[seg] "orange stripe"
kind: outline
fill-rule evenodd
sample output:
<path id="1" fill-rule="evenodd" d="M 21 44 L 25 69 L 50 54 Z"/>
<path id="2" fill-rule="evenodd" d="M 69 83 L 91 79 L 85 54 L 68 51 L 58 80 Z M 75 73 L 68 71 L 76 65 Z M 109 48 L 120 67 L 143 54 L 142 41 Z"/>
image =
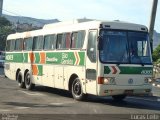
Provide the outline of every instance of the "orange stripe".
<path id="1" fill-rule="evenodd" d="M 32 65 L 32 74 L 34 75 L 38 75 L 38 66 L 36 65 Z"/>
<path id="2" fill-rule="evenodd" d="M 41 58 L 40 63 L 43 64 L 45 63 L 45 58 L 46 56 L 44 52 L 43 52 L 41 53 L 40 54 L 40 60 Z"/>
<path id="3" fill-rule="evenodd" d="M 29 53 L 31 63 L 33 63 L 35 59 L 34 54 L 32 51 L 31 53 Z"/>

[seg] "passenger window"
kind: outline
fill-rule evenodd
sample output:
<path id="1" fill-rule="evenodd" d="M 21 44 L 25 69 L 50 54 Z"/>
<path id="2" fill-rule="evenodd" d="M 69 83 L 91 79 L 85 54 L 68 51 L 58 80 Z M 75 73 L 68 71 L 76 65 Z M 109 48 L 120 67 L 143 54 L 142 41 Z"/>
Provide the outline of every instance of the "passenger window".
<path id="1" fill-rule="evenodd" d="M 69 49 L 70 48 L 70 44 L 71 34 L 69 33 L 65 33 L 63 36 L 63 48 L 65 48 Z"/>
<path id="2" fill-rule="evenodd" d="M 11 41 L 12 40 L 8 40 L 6 43 L 6 51 L 10 51 Z"/>
<path id="3" fill-rule="evenodd" d="M 58 34 L 57 37 L 57 49 L 62 49 L 63 47 L 63 34 Z"/>
<path id="4" fill-rule="evenodd" d="M 96 62 L 96 45 L 97 35 L 97 31 L 91 31 L 89 32 L 88 41 L 87 54 L 87 55 L 91 62 Z"/>
<path id="5" fill-rule="evenodd" d="M 14 51 L 15 49 L 15 40 L 11 40 L 10 45 L 10 51 Z"/>
<path id="6" fill-rule="evenodd" d="M 15 50 L 17 51 L 19 51 L 23 50 L 23 39 L 17 39 L 15 42 Z"/>
<path id="7" fill-rule="evenodd" d="M 32 50 L 33 40 L 31 37 L 29 38 L 25 38 L 24 41 L 24 50 L 31 51 Z"/>
<path id="8" fill-rule="evenodd" d="M 79 49 L 83 47 L 84 40 L 85 36 L 85 31 L 79 31 L 77 32 L 73 32 L 72 35 L 72 43 L 71 48 L 75 49 Z"/>
<path id="9" fill-rule="evenodd" d="M 37 36 L 33 38 L 33 50 L 42 50 L 43 48 L 43 36 Z"/>
<path id="10" fill-rule="evenodd" d="M 55 35 L 48 35 L 44 37 L 44 50 L 54 50 L 56 47 L 56 42 Z"/>

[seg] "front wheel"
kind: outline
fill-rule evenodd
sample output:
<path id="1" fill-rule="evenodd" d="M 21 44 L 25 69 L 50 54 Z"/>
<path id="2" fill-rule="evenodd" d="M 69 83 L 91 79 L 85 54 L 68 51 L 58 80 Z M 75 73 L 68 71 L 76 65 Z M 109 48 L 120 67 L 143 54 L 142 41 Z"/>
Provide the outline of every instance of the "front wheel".
<path id="1" fill-rule="evenodd" d="M 81 83 L 80 82 L 79 78 L 77 78 L 73 81 L 72 86 L 72 95 L 74 99 L 79 101 L 84 99 L 85 95 L 83 92 Z"/>
<path id="2" fill-rule="evenodd" d="M 126 95 L 115 95 L 111 97 L 116 101 L 121 101 L 126 98 Z"/>
<path id="3" fill-rule="evenodd" d="M 32 83 L 32 81 L 31 76 L 29 72 L 28 71 L 25 77 L 25 83 L 26 89 L 30 90 L 34 89 L 35 85 L 35 84 Z"/>

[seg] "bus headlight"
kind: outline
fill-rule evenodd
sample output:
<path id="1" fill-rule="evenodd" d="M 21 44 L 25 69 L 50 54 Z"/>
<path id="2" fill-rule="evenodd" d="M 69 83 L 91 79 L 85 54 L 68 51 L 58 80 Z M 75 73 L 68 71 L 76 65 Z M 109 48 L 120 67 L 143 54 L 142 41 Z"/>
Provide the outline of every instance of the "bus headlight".
<path id="1" fill-rule="evenodd" d="M 102 84 L 111 85 L 115 85 L 116 83 L 115 78 L 113 77 L 99 77 L 98 80 L 98 84 Z"/>
<path id="2" fill-rule="evenodd" d="M 152 82 L 152 78 L 149 77 L 144 79 L 144 84 L 148 84 Z"/>

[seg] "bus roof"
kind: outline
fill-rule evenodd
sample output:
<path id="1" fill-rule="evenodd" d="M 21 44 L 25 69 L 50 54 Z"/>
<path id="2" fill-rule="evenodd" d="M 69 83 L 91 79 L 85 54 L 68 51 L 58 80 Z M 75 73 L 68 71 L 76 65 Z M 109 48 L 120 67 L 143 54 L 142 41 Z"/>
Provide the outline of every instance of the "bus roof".
<path id="1" fill-rule="evenodd" d="M 75 28 L 78 27 L 76 28 L 83 29 L 81 28 L 86 29 L 95 29 L 100 27 L 100 25 L 102 25 L 101 27 L 111 29 L 119 29 L 128 30 L 139 31 L 143 31 L 147 32 L 148 30 L 146 26 L 138 24 L 131 23 L 120 21 L 105 21 L 99 20 L 83 19 L 79 19 L 77 20 L 69 21 L 65 22 L 61 22 L 50 24 L 45 25 L 43 28 L 44 29 L 46 29 L 63 28 L 61 27 L 66 28 L 64 27 L 71 28 L 71 26 L 73 30 Z M 74 26 L 75 26 L 74 28 L 73 27 Z"/>
<path id="2" fill-rule="evenodd" d="M 47 34 L 51 34 L 63 32 L 69 32 L 81 30 L 97 29 L 101 28 L 108 29 L 115 29 L 124 30 L 139 31 L 148 32 L 148 30 L 146 26 L 137 24 L 130 23 L 119 21 L 103 21 L 99 20 L 83 19 L 80 19 L 76 20 L 64 22 L 60 22 L 51 24 L 44 25 L 43 29 L 36 30 L 30 31 L 19 33 L 12 34 L 7 37 L 7 40 L 22 38 L 24 38 L 36 36 Z"/>
<path id="3" fill-rule="evenodd" d="M 21 38 L 26 38 L 30 37 L 35 36 L 43 35 L 43 30 L 41 29 L 37 30 L 29 31 L 18 33 L 8 35 L 7 40 L 9 40 Z"/>

